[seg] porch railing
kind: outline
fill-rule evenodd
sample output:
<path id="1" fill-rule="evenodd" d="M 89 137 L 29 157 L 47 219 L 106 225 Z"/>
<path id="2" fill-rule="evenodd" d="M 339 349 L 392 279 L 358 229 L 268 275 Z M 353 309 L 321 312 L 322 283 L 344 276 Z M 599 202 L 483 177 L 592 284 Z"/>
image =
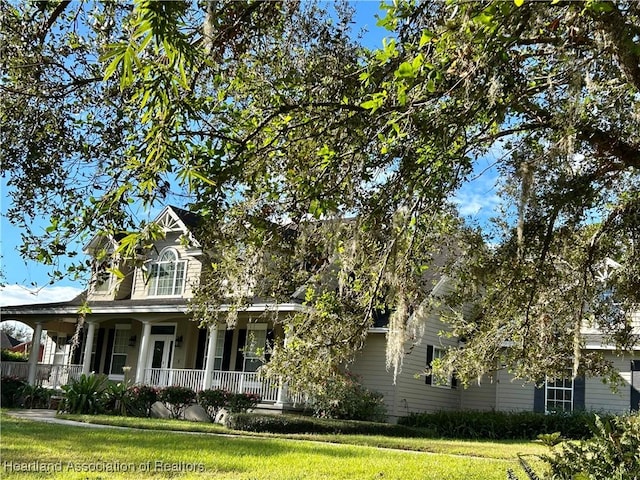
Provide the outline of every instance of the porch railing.
<path id="1" fill-rule="evenodd" d="M 35 379 L 37 385 L 49 388 L 58 388 L 67 384 L 70 380 L 79 378 L 82 372 L 82 365 L 64 365 L 42 364 L 37 364 Z M 27 381 L 29 374 L 29 364 L 26 362 L 3 362 L 0 363 L 0 374 L 3 376 L 13 376 Z"/>
<path id="2" fill-rule="evenodd" d="M 204 370 L 184 369 L 171 369 L 149 368 L 144 370 L 144 377 L 142 383 L 148 385 L 157 387 L 176 386 L 187 387 L 197 392 L 202 389 L 204 374 Z"/>
<path id="3" fill-rule="evenodd" d="M 260 378 L 256 372 L 212 371 L 211 388 L 222 389 L 235 393 L 252 393 L 258 395 L 262 402 L 273 403 L 278 400 L 278 386 L 272 384 L 268 381 Z M 201 390 L 204 383 L 204 370 L 178 369 L 152 369 L 145 369 L 143 383 L 157 387 L 174 386 L 188 387 L 196 391 Z"/>

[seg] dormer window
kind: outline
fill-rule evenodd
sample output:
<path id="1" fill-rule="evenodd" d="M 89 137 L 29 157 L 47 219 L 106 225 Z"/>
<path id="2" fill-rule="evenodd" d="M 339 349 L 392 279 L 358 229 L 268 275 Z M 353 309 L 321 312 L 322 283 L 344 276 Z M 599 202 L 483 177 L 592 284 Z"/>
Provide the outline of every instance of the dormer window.
<path id="1" fill-rule="evenodd" d="M 95 293 L 106 294 L 110 292 L 112 287 L 113 280 L 113 276 L 109 270 L 111 266 L 109 262 L 104 262 L 99 265 L 94 265 L 93 278 L 93 290 Z"/>
<path id="2" fill-rule="evenodd" d="M 186 260 L 180 260 L 177 252 L 173 249 L 164 249 L 161 253 L 156 262 L 151 264 L 149 269 L 148 292 L 148 296 L 177 296 L 182 294 L 184 290 L 186 270 Z"/>

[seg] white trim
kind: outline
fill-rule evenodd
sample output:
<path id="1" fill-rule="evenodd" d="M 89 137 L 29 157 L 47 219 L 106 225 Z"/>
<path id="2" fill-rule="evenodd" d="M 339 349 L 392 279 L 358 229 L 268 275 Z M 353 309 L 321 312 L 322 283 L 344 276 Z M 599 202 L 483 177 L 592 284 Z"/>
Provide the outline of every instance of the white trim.
<path id="1" fill-rule="evenodd" d="M 188 308 L 185 300 L 185 304 L 173 305 L 126 306 L 121 306 L 91 307 L 91 302 L 88 303 L 91 310 L 90 314 L 118 314 L 141 313 L 188 313 Z M 8 315 L 31 315 L 35 314 L 44 315 L 78 315 L 80 306 L 65 306 L 63 307 L 53 307 L 50 309 L 13 310 L 2 308 L 1 312 L 4 317 Z M 266 311 L 287 312 L 304 312 L 308 310 L 308 307 L 297 303 L 275 304 L 260 303 L 251 305 L 238 311 L 243 312 L 262 312 Z M 222 305 L 216 311 L 226 312 L 230 309 L 230 305 Z"/>
<path id="2" fill-rule="evenodd" d="M 565 377 L 554 379 L 547 377 L 545 379 L 545 401 L 544 406 L 547 413 L 552 411 L 548 407 L 550 401 L 562 405 L 570 405 L 570 410 L 561 409 L 563 413 L 569 413 L 574 411 L 575 393 L 575 379 L 570 376 L 572 375 L 568 372 L 569 377 Z M 557 393 L 571 391 L 570 400 L 558 399 L 549 399 L 549 391 L 550 389 Z M 549 386 L 550 383 L 564 382 L 570 379 L 570 387 L 558 386 Z"/>
<path id="3" fill-rule="evenodd" d="M 386 327 L 373 327 L 368 329 L 368 333 L 376 333 L 387 334 L 389 331 L 390 330 Z"/>

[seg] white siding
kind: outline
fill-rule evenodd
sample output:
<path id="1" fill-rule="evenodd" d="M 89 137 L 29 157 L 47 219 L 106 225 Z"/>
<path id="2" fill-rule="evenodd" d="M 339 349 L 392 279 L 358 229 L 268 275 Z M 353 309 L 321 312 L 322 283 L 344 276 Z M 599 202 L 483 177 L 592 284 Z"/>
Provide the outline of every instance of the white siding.
<path id="1" fill-rule="evenodd" d="M 180 260 L 187 260 L 185 288 L 182 297 L 189 298 L 193 295 L 193 289 L 199 282 L 201 271 L 201 264 L 200 260 L 193 256 L 189 256 L 189 250 L 181 244 L 177 233 L 169 233 L 166 238 L 157 242 L 155 246 L 154 253 L 146 264 L 148 270 L 148 265 L 156 259 L 161 251 L 168 247 L 174 248 L 178 253 Z M 146 274 L 140 267 L 135 270 L 131 299 L 140 299 L 147 298 L 147 293 Z"/>
<path id="2" fill-rule="evenodd" d="M 361 377 L 360 380 L 363 386 L 370 390 L 383 394 L 388 416 L 393 417 L 396 415 L 395 396 L 396 385 L 393 384 L 393 373 L 386 371 L 386 335 L 379 333 L 369 333 L 365 346 L 357 355 L 354 363 L 349 366 L 349 371 Z"/>
<path id="3" fill-rule="evenodd" d="M 488 411 L 496 409 L 496 401 L 497 383 L 495 379 L 484 375 L 480 384 L 473 382 L 465 389 L 461 390 L 461 409 L 466 410 Z"/>
<path id="4" fill-rule="evenodd" d="M 500 370 L 497 375 L 496 396 L 496 410 L 508 412 L 525 411 L 533 411 L 534 405 L 534 392 L 535 386 L 531 383 L 526 383 L 519 379 L 514 379 L 509 373 L 504 370 Z"/>
<path id="5" fill-rule="evenodd" d="M 426 333 L 421 344 L 413 349 L 405 358 L 402 372 L 397 381 L 398 385 L 398 403 L 402 408 L 401 415 L 416 412 L 431 412 L 443 410 L 455 410 L 460 408 L 460 395 L 457 389 L 426 384 L 424 373 L 427 366 L 426 361 L 426 345 L 432 345 L 441 346 L 440 339 Z"/>
<path id="6" fill-rule="evenodd" d="M 625 383 L 620 387 L 617 393 L 612 392 L 609 384 L 605 384 L 600 377 L 587 378 L 585 381 L 585 406 L 586 410 L 595 411 L 605 411 L 617 413 L 621 413 L 630 410 L 631 375 L 629 358 L 622 358 L 614 356 L 612 353 L 606 353 L 606 359 L 612 361 L 615 367 L 620 373 Z"/>
<path id="7" fill-rule="evenodd" d="M 403 361 L 402 372 L 396 377 L 396 385 L 393 384 L 393 373 L 386 370 L 386 336 L 379 333 L 369 334 L 365 348 L 358 356 L 350 370 L 362 376 L 362 382 L 368 388 L 383 393 L 388 407 L 389 419 L 393 421 L 400 417 L 417 412 L 431 412 L 443 410 L 456 410 L 460 408 L 460 388 L 453 388 L 430 385 L 425 382 L 425 370 L 427 366 L 427 346 L 432 345 L 438 348 L 444 348 L 450 345 L 458 345 L 456 340 L 438 336 L 440 332 L 447 329 L 447 325 L 441 321 L 437 313 L 428 316 L 424 322 L 424 335 L 418 345 L 413 345 L 409 341 L 405 346 L 406 354 Z M 451 287 L 447 284 L 442 284 L 440 294 L 444 294 Z"/>

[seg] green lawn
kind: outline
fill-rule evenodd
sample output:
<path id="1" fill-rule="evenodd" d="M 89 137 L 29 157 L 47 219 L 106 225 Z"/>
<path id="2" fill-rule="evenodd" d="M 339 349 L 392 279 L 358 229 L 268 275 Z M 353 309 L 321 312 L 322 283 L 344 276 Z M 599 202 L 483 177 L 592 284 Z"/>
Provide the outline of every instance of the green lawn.
<path id="1" fill-rule="evenodd" d="M 342 436 L 309 436 L 310 441 L 272 436 L 267 438 L 142 430 L 101 429 L 40 423 L 16 419 L 2 412 L 0 417 L 2 439 L 0 476 L 4 479 L 57 478 L 61 479 L 162 478 L 281 479 L 466 479 L 504 479 L 508 466 L 520 473 L 515 457 L 517 453 L 542 453 L 544 449 L 528 442 L 518 443 L 464 442 L 424 439 L 386 439 L 382 437 Z M 362 445 L 372 444 L 415 450 L 406 452 Z M 172 422 L 143 421 L 146 427 L 156 424 L 169 428 Z M 321 443 L 316 440 L 340 442 L 341 444 Z M 195 425 L 180 421 L 180 426 Z M 219 427 L 212 427 L 216 432 L 224 431 Z"/>

